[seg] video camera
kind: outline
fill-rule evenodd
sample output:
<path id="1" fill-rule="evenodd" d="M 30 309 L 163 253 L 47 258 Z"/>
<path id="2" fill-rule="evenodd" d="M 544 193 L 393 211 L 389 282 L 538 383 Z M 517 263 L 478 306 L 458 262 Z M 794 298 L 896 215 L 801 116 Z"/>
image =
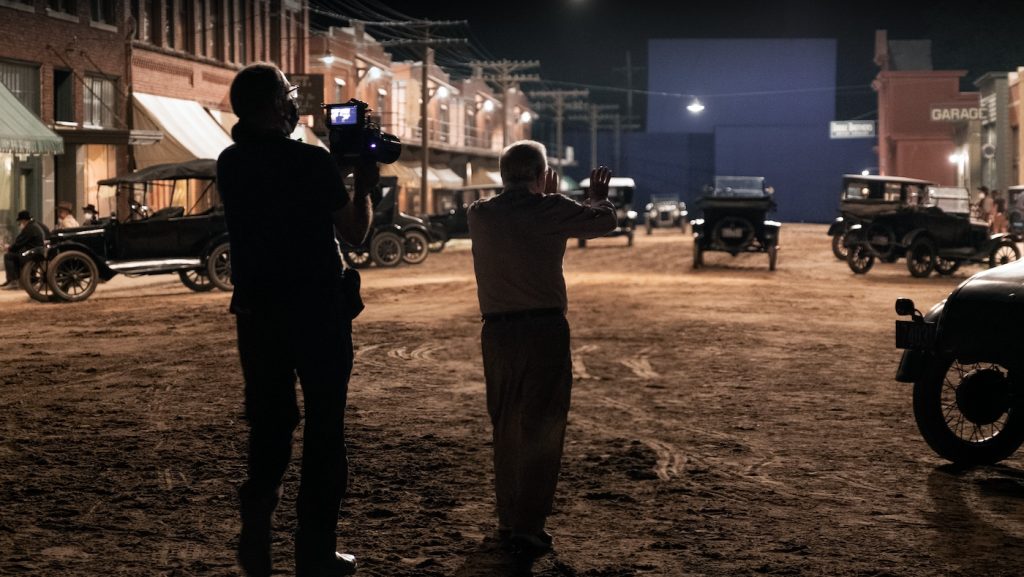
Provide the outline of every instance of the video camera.
<path id="1" fill-rule="evenodd" d="M 340 165 L 353 166 L 363 161 L 372 161 L 385 164 L 391 164 L 397 160 L 401 152 L 401 143 L 397 136 L 383 132 L 378 124 L 370 120 L 368 105 L 356 99 L 352 99 L 345 103 L 323 105 L 325 113 L 325 124 L 329 130 L 329 149 Z"/>

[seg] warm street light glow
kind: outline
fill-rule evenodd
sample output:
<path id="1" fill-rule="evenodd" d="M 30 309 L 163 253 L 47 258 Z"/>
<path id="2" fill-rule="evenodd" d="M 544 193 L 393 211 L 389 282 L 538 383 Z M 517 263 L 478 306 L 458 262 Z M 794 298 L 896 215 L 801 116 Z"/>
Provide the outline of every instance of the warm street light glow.
<path id="1" fill-rule="evenodd" d="M 697 98 L 693 98 L 695 99 L 686 107 L 689 112 L 696 114 L 701 112 L 706 108 Z"/>
<path id="2" fill-rule="evenodd" d="M 870 175 L 870 171 L 867 169 L 865 169 L 861 171 L 861 175 L 866 176 Z"/>
<path id="3" fill-rule="evenodd" d="M 439 86 L 436 92 L 436 96 L 441 99 L 449 97 L 449 89 L 445 86 Z"/>
<path id="4" fill-rule="evenodd" d="M 520 122 L 524 124 L 531 122 L 532 118 L 532 116 L 529 111 L 525 111 L 521 114 L 520 118 Z"/>
<path id="5" fill-rule="evenodd" d="M 494 109 L 494 103 L 493 101 L 488 99 L 484 101 L 483 106 L 483 110 L 486 112 L 492 112 Z"/>
<path id="6" fill-rule="evenodd" d="M 381 77 L 383 71 L 379 67 L 373 66 L 367 71 L 370 80 L 375 80 Z"/>
<path id="7" fill-rule="evenodd" d="M 336 57 L 332 54 L 330 50 L 328 49 L 325 55 L 321 56 L 319 59 L 323 64 L 329 66 L 333 64 L 336 59 Z"/>
<path id="8" fill-rule="evenodd" d="M 961 155 L 956 153 L 949 155 L 948 159 L 951 164 L 959 164 L 961 160 Z"/>

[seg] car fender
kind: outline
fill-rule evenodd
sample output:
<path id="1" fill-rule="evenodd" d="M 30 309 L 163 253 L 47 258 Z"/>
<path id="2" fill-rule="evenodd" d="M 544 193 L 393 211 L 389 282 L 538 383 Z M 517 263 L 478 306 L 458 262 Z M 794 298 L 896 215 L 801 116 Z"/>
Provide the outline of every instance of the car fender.
<path id="1" fill-rule="evenodd" d="M 850 247 L 854 245 L 867 242 L 866 229 L 862 224 L 854 224 L 847 228 L 845 240 L 844 244 L 846 247 Z"/>
<path id="2" fill-rule="evenodd" d="M 835 236 L 841 234 L 847 230 L 848 226 L 843 217 L 836 217 L 828 229 L 828 236 Z"/>
<path id="3" fill-rule="evenodd" d="M 48 247 L 44 245 L 26 250 L 20 253 L 20 258 L 23 260 L 41 261 L 47 259 Z"/>
<path id="4" fill-rule="evenodd" d="M 118 273 L 110 268 L 106 263 L 106 259 L 99 256 L 92 249 L 85 245 L 74 241 L 63 241 L 49 246 L 46 253 L 46 260 L 50 261 L 59 254 L 70 251 L 78 251 L 87 255 L 96 265 L 101 279 L 105 281 L 109 280 Z"/>
<path id="5" fill-rule="evenodd" d="M 916 240 L 921 237 L 931 238 L 931 234 L 926 229 L 921 228 L 912 230 L 904 235 L 901 241 L 901 246 L 908 247 Z"/>
<path id="6" fill-rule="evenodd" d="M 905 349 L 903 353 L 896 374 L 896 382 L 913 383 L 919 379 L 928 363 L 936 355 L 936 351 L 919 349 Z M 941 317 L 948 299 L 944 299 L 932 307 L 923 317 L 924 322 L 938 323 Z"/>
<path id="7" fill-rule="evenodd" d="M 201 253 L 201 257 L 204 261 L 216 247 L 226 242 L 230 243 L 228 233 L 224 232 L 210 239 L 204 247 Z"/>
<path id="8" fill-rule="evenodd" d="M 430 231 L 427 227 L 422 224 L 418 223 L 409 223 L 401 227 L 401 232 L 404 233 L 408 231 L 417 231 L 421 232 L 426 235 L 428 239 L 432 236 Z"/>

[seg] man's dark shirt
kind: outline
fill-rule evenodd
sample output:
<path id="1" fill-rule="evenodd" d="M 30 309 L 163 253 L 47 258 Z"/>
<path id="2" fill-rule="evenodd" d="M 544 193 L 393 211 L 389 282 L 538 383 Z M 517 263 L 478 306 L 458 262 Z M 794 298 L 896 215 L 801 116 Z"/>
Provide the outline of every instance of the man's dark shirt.
<path id="1" fill-rule="evenodd" d="M 221 152 L 217 166 L 218 188 L 224 203 L 227 225 L 230 236 L 233 286 L 232 313 L 271 310 L 286 312 L 297 309 L 316 308 L 334 295 L 342 269 L 339 250 L 335 237 L 332 213 L 344 207 L 349 201 L 340 171 L 328 152 L 321 148 L 288 139 L 278 134 L 249 134 L 239 125 L 233 133 L 236 143 Z"/>
<path id="2" fill-rule="evenodd" d="M 30 220 L 26 226 L 19 232 L 14 241 L 9 247 L 9 252 L 18 255 L 27 250 L 38 247 L 43 245 L 46 234 L 42 225 L 34 220 Z"/>

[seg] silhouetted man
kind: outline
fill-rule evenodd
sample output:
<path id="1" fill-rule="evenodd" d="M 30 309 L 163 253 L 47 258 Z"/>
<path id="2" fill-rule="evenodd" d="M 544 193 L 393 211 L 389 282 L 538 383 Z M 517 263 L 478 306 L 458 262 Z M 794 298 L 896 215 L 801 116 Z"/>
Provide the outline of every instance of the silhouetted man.
<path id="1" fill-rule="evenodd" d="M 347 194 L 340 169 L 324 149 L 288 139 L 298 120 L 294 89 L 280 70 L 269 64 L 252 64 L 238 73 L 231 86 L 230 101 L 239 121 L 231 133 L 236 143 L 224 151 L 218 160 L 218 187 L 224 203 L 231 244 L 233 293 L 230 311 L 236 315 L 239 352 L 245 384 L 246 415 L 250 425 L 248 477 L 240 489 L 242 527 L 237 558 L 249 577 L 268 577 L 271 573 L 271 519 L 281 494 L 281 482 L 290 460 L 294 431 L 300 420 L 295 385 L 300 382 L 304 401 L 303 449 L 295 537 L 295 568 L 297 577 L 332 577 L 355 573 L 355 557 L 336 552 L 336 530 L 340 504 L 347 485 L 347 458 L 344 437 L 344 414 L 353 359 L 351 319 L 355 313 L 347 308 L 342 279 L 343 271 L 335 230 L 350 244 L 358 245 L 365 239 L 372 217 L 368 194 L 380 178 L 375 163 L 356 167 L 354 199 Z"/>
<path id="2" fill-rule="evenodd" d="M 615 208 L 607 199 L 610 172 L 605 166 L 592 171 L 588 207 L 558 193 L 558 176 L 546 166 L 546 148 L 536 141 L 520 141 L 507 146 L 499 161 L 504 190 L 495 197 L 475 202 L 467 212 L 483 327 L 481 335 L 488 410 L 493 428 L 494 465 L 499 538 L 525 553 L 541 553 L 551 548 L 552 537 L 545 531 L 546 518 L 550 513 L 560 467 L 572 381 L 569 326 L 565 318 L 567 297 L 562 265 L 567 238 L 598 238 L 616 228 Z"/>

